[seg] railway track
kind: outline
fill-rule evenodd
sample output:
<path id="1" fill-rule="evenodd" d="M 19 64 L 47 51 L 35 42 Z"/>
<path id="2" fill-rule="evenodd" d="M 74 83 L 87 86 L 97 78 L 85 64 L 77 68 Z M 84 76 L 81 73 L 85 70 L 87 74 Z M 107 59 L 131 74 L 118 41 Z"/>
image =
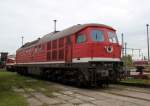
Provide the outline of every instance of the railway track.
<path id="1" fill-rule="evenodd" d="M 114 89 L 122 90 L 133 91 L 137 92 L 150 94 L 150 89 L 146 88 L 133 87 L 121 85 L 110 85 L 109 88 Z"/>
<path id="2" fill-rule="evenodd" d="M 141 88 L 135 87 L 131 87 L 116 85 L 110 85 L 110 87 L 100 90 L 96 90 L 98 91 L 114 95 L 125 97 L 131 98 L 135 99 L 142 100 L 150 102 L 150 90 L 148 89 Z"/>
<path id="3" fill-rule="evenodd" d="M 129 105 L 134 106 L 149 106 L 150 104 L 150 90 L 146 88 L 147 89 L 135 87 L 131 87 L 116 85 L 111 85 L 107 88 L 102 88 L 88 89 L 84 89 L 78 88 L 67 86 L 61 86 L 61 88 L 65 89 L 65 90 L 74 92 L 75 94 L 79 94 L 84 96 L 94 98 L 96 102 L 97 101 L 102 100 L 106 103 L 108 102 L 110 105 L 111 106 L 131 106 Z M 118 105 L 118 104 L 122 104 L 123 105 Z"/>
<path id="4" fill-rule="evenodd" d="M 140 96 L 133 96 L 126 94 L 119 93 L 110 91 L 105 91 L 103 92 L 107 93 L 119 96 L 131 98 L 140 100 L 149 101 L 150 103 L 150 99 L 148 98 L 143 97 L 139 95 Z M 130 93 L 129 91 L 128 93 Z M 132 91 L 132 93 L 133 93 L 133 92 Z"/>

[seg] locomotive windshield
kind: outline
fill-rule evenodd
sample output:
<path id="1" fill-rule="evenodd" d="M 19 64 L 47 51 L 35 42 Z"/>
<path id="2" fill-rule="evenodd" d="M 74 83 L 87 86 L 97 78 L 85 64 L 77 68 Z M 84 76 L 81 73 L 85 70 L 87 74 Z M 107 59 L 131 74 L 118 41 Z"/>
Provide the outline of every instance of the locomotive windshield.
<path id="1" fill-rule="evenodd" d="M 99 30 L 93 30 L 92 33 L 92 39 L 95 41 L 99 41 L 100 42 L 104 41 L 104 32 Z"/>
<path id="2" fill-rule="evenodd" d="M 118 41 L 117 36 L 115 32 L 108 32 L 109 42 L 114 43 L 118 43 Z"/>

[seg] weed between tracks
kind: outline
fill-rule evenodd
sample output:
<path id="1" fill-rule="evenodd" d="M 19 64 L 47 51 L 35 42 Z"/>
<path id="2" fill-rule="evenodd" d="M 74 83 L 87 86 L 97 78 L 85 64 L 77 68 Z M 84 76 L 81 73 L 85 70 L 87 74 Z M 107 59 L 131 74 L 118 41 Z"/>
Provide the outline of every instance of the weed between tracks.
<path id="1" fill-rule="evenodd" d="M 52 92 L 58 91 L 59 90 L 51 86 L 48 82 L 40 80 L 35 79 L 28 77 L 21 76 L 16 73 L 6 72 L 3 71 L 2 73 L 0 70 L 0 106 L 28 106 L 28 104 L 26 98 L 22 95 L 25 94 L 30 94 L 34 92 L 40 92 L 46 95 L 47 96 L 53 97 Z"/>
<path id="2" fill-rule="evenodd" d="M 131 83 L 132 85 L 132 83 L 139 84 L 143 84 L 150 85 L 150 79 L 137 79 L 129 78 L 131 79 L 122 80 L 121 82 L 127 83 Z"/>

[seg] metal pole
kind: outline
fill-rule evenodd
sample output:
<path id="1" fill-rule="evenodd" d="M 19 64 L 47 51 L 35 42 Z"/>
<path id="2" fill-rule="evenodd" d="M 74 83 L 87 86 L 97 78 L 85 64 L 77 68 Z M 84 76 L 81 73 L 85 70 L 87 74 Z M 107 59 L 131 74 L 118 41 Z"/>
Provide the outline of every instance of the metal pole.
<path id="1" fill-rule="evenodd" d="M 147 30 L 147 41 L 148 53 L 148 62 L 149 60 L 149 31 L 148 30 L 149 24 L 146 24 Z"/>
<path id="2" fill-rule="evenodd" d="M 127 43 L 125 41 L 125 56 L 127 56 Z"/>
<path id="3" fill-rule="evenodd" d="M 139 59 L 141 55 L 141 49 L 139 49 Z"/>
<path id="4" fill-rule="evenodd" d="M 143 57 L 143 52 L 142 55 L 142 60 L 144 60 Z"/>
<path id="5" fill-rule="evenodd" d="M 135 49 L 131 49 L 132 51 L 132 58 L 133 56 L 133 50 Z"/>
<path id="6" fill-rule="evenodd" d="M 125 71 L 127 77 L 127 43 L 125 41 Z"/>
<path id="7" fill-rule="evenodd" d="M 54 32 L 56 32 L 56 24 L 57 20 L 53 20 L 54 22 Z"/>
<path id="8" fill-rule="evenodd" d="M 124 37 L 123 33 L 121 34 L 122 40 L 122 58 L 124 55 Z"/>
<path id="9" fill-rule="evenodd" d="M 23 41 L 24 37 L 22 35 L 21 39 L 22 37 L 22 47 L 23 45 Z"/>

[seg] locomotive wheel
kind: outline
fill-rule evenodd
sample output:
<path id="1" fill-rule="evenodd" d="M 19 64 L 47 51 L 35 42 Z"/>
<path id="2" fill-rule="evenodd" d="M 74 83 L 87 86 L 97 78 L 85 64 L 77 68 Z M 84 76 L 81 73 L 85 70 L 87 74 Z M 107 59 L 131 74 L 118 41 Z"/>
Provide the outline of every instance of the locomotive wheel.
<path id="1" fill-rule="evenodd" d="M 77 79 L 77 83 L 76 84 L 78 87 L 82 87 L 84 83 L 83 84 L 84 80 L 83 82 L 83 76 L 81 75 L 79 75 Z"/>
<path id="2" fill-rule="evenodd" d="M 113 70 L 111 71 L 109 76 L 112 76 L 110 77 L 109 78 L 110 82 L 113 83 L 117 83 L 118 81 L 118 75 L 116 70 Z"/>
<path id="3" fill-rule="evenodd" d="M 84 75 L 82 72 L 77 72 L 77 74 L 76 78 L 77 76 L 76 81 L 76 86 L 79 87 L 84 87 L 88 85 Z"/>

